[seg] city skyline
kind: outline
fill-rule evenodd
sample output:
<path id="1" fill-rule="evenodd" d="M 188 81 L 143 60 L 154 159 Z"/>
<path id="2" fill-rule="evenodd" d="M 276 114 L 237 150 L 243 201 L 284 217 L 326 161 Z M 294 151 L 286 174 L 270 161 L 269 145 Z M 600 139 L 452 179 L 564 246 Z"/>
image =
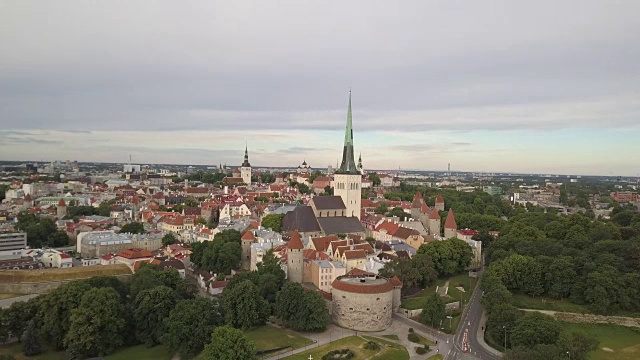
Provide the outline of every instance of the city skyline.
<path id="1" fill-rule="evenodd" d="M 108 3 L 98 9 L 93 5 L 61 1 L 53 5 L 26 1 L 6 4 L 0 15 L 0 42 L 7 51 L 0 61 L 0 160 L 69 159 L 83 161 L 125 162 L 131 154 L 137 163 L 240 164 L 246 142 L 254 166 L 295 166 L 304 160 L 318 168 L 334 165 L 340 154 L 349 87 L 353 88 L 354 153 L 362 153 L 365 169 L 445 170 L 448 162 L 459 171 L 637 176 L 640 169 L 640 107 L 638 89 L 640 82 L 640 23 L 633 17 L 640 5 L 629 3 L 613 7 L 597 2 L 569 2 L 555 5 L 552 17 L 543 4 L 464 4 L 446 3 L 414 2 L 395 8 L 375 2 L 340 4 L 293 3 L 279 6 L 257 3 L 250 5 L 218 3 L 158 4 L 151 10 L 139 4 Z"/>

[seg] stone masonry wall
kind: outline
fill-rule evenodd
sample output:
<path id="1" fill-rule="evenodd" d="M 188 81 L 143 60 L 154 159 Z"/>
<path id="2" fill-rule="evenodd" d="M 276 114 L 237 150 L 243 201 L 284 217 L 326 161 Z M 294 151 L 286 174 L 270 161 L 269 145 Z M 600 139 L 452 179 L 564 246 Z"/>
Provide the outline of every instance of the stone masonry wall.
<path id="1" fill-rule="evenodd" d="M 393 296 L 392 290 L 386 293 L 374 294 L 362 294 L 347 292 L 332 288 L 332 294 L 333 298 L 332 311 L 333 322 L 339 326 L 358 331 L 379 331 L 384 330 L 391 325 L 392 320 Z"/>

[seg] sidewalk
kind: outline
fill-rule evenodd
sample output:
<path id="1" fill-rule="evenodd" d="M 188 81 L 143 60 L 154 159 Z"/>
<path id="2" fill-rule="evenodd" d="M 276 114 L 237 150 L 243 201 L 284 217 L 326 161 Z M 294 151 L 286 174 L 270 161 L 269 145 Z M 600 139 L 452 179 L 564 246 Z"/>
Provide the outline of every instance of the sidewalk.
<path id="1" fill-rule="evenodd" d="M 487 315 L 485 311 L 483 311 L 478 329 L 477 334 L 476 333 L 478 343 L 487 351 L 494 354 L 495 355 L 500 356 L 504 355 L 499 351 L 495 349 L 486 343 L 484 337 L 484 330 L 482 329 L 486 329 Z"/>

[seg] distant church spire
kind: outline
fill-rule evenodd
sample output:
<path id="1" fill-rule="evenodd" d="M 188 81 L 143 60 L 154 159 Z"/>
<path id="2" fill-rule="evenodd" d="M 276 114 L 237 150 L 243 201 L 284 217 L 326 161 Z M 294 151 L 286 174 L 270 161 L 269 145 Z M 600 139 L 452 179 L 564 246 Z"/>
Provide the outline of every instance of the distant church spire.
<path id="1" fill-rule="evenodd" d="M 347 122 L 345 132 L 345 137 L 344 141 L 342 162 L 339 169 L 336 173 L 349 174 L 359 174 L 354 158 L 353 140 L 352 117 L 351 92 L 350 90 L 348 107 Z"/>
<path id="2" fill-rule="evenodd" d="M 244 162 L 242 163 L 242 167 L 249 167 L 251 166 L 248 159 L 248 149 L 247 144 L 245 148 Z"/>

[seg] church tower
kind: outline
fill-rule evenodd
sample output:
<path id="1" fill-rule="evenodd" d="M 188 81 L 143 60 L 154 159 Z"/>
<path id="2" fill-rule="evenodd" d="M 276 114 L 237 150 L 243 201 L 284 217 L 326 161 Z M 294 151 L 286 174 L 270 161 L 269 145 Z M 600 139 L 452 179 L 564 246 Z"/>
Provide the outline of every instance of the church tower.
<path id="1" fill-rule="evenodd" d="M 334 179 L 334 195 L 341 197 L 346 207 L 346 217 L 357 217 L 359 220 L 361 216 L 361 190 L 362 176 L 356 165 L 354 158 L 352 118 L 351 93 L 350 92 L 346 127 L 343 151 L 342 162 L 335 174 Z"/>
<path id="2" fill-rule="evenodd" d="M 241 176 L 243 180 L 244 184 L 251 185 L 251 166 L 248 160 L 248 150 L 246 146 L 245 149 L 244 161 L 241 166 Z"/>
<path id="3" fill-rule="evenodd" d="M 364 172 L 362 162 L 362 158 L 360 153 L 357 167 L 361 175 L 364 175 Z"/>

